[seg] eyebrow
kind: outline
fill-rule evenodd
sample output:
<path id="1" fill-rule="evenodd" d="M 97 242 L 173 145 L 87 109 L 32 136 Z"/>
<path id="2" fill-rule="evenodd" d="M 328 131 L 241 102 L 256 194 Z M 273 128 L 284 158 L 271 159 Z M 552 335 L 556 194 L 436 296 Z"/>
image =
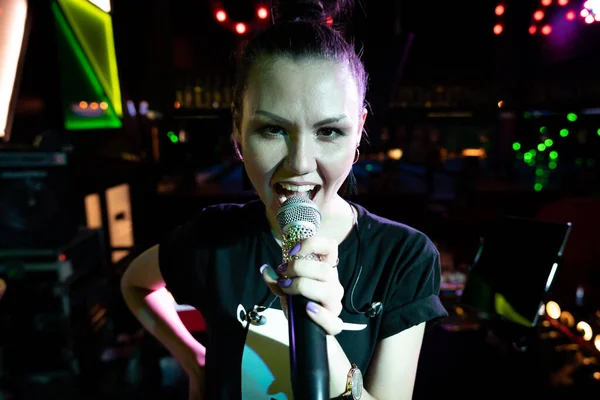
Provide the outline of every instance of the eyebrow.
<path id="1" fill-rule="evenodd" d="M 292 125 L 294 124 L 290 121 L 275 114 L 262 110 L 257 110 L 255 114 L 256 115 L 265 117 L 275 122 L 285 125 Z M 314 127 L 319 127 L 330 124 L 335 123 L 347 118 L 345 114 L 340 115 L 324 119 L 314 124 Z"/>

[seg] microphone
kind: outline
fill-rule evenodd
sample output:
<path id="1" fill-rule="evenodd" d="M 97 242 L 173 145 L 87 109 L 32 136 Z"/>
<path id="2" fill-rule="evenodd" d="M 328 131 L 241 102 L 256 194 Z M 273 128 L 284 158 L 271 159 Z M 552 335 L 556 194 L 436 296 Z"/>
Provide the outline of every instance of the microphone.
<path id="1" fill-rule="evenodd" d="M 326 332 L 309 318 L 306 311 L 307 298 L 297 295 L 289 295 L 287 299 L 290 353 L 290 364 L 292 388 L 295 400 L 329 400 L 329 370 L 327 353 Z M 319 228 L 321 220 L 321 215 L 317 207 L 308 197 L 294 196 L 287 199 L 282 205 L 277 214 L 277 222 L 281 230 L 283 238 L 283 258 L 286 263 L 289 259 L 289 252 L 297 243 L 316 234 Z"/>

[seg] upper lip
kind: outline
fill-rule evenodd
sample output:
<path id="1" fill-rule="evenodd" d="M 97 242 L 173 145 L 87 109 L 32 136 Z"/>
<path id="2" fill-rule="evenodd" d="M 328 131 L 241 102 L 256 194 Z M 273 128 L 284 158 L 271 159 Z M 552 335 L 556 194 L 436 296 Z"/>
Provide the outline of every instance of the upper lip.
<path id="1" fill-rule="evenodd" d="M 306 181 L 299 182 L 293 181 L 289 181 L 285 180 L 287 181 L 280 181 L 275 183 L 278 184 L 286 184 L 298 186 L 310 185 L 313 186 L 319 186 L 319 184 L 311 182 L 304 182 Z"/>

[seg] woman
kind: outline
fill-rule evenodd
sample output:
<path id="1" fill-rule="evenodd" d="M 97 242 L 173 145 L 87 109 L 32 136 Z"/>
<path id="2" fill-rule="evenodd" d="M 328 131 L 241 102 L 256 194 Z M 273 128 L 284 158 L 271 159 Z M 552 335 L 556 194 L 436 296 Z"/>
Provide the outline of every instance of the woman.
<path id="1" fill-rule="evenodd" d="M 285 294 L 300 294 L 311 300 L 306 311 L 327 333 L 331 396 L 338 398 L 360 399 L 411 399 L 425 323 L 447 315 L 437 296 L 440 282 L 439 253 L 425 235 L 404 225 L 375 216 L 358 205 L 344 200 L 337 192 L 352 188 L 352 166 L 359 157 L 359 145 L 367 113 L 364 106 L 367 80 L 365 70 L 352 45 L 325 23 L 326 17 L 344 9 L 337 3 L 302 1 L 281 9 L 280 21 L 251 41 L 243 54 L 233 108 L 234 128 L 233 139 L 246 174 L 261 199 L 244 204 L 223 204 L 206 208 L 193 220 L 176 229 L 169 237 L 134 260 L 122 279 L 122 290 L 128 305 L 141 323 L 167 347 L 190 376 L 190 398 L 291 399 Z M 281 204 L 292 195 L 309 196 L 323 214 L 319 233 L 292 249 L 296 259 L 281 265 L 281 233 L 274 218 Z M 194 340 L 179 321 L 168 295 L 167 288 L 178 303 L 195 306 L 203 315 L 208 326 L 205 347 Z M 318 261 L 305 257 L 311 254 L 319 255 Z M 359 372 L 364 371 L 364 385 Z"/>

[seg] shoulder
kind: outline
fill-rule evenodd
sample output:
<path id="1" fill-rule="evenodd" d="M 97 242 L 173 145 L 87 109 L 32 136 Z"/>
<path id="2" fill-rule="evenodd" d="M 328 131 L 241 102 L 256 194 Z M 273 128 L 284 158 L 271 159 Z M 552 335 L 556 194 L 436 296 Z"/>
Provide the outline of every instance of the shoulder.
<path id="1" fill-rule="evenodd" d="M 207 220 L 211 218 L 234 218 L 244 216 L 252 216 L 259 215 L 261 207 L 264 211 L 264 207 L 260 200 L 254 200 L 244 203 L 221 203 L 205 207 L 197 216 L 196 219 L 202 219 Z"/>
<path id="2" fill-rule="evenodd" d="M 264 206 L 260 200 L 254 200 L 246 203 L 222 203 L 208 206 L 204 208 L 193 217 L 176 227 L 161 243 L 161 247 L 165 247 L 169 243 L 175 243 L 179 246 L 198 248 L 208 247 L 220 243 L 227 238 L 240 237 L 254 229 L 264 218 Z"/>
<path id="3" fill-rule="evenodd" d="M 400 253 L 405 257 L 409 254 L 421 257 L 429 255 L 432 257 L 439 257 L 439 252 L 429 237 L 421 231 L 410 226 L 375 214 L 370 212 L 360 205 L 354 204 L 359 213 L 359 225 L 362 235 L 375 247 L 384 247 L 388 249 L 393 249 L 395 253 Z"/>
<path id="4" fill-rule="evenodd" d="M 242 226 L 249 226 L 250 221 L 262 217 L 264 213 L 264 207 L 259 200 L 255 200 L 245 203 L 221 203 L 208 206 L 204 208 L 192 218 L 184 223 L 179 228 L 195 229 L 203 231 L 207 229 L 213 232 L 231 229 L 238 229 Z M 261 214 L 261 207 L 263 211 Z"/>

